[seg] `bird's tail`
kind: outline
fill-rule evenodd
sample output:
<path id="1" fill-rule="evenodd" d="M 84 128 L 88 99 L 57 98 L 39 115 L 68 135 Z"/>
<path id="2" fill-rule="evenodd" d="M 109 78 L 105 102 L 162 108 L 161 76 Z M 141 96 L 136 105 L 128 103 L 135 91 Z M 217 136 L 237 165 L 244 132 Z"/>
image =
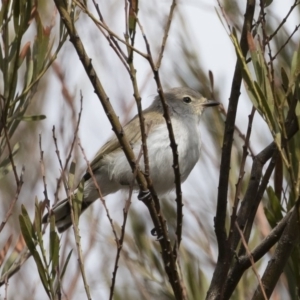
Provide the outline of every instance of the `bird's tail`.
<path id="1" fill-rule="evenodd" d="M 55 224 L 59 232 L 61 233 L 68 229 L 72 224 L 71 213 L 71 209 L 69 201 L 69 199 L 68 198 L 59 202 L 51 209 L 50 214 L 54 214 L 55 218 Z M 81 213 L 93 202 L 89 202 L 83 201 L 82 204 L 81 209 Z M 43 217 L 42 222 L 44 223 L 48 223 L 49 213 L 48 213 Z"/>

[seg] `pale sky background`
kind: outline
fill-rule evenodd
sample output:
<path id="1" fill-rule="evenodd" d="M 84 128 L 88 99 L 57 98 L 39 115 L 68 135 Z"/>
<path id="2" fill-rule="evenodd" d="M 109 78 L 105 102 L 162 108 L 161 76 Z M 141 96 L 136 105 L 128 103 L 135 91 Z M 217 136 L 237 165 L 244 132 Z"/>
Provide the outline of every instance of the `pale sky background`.
<path id="1" fill-rule="evenodd" d="M 233 73 L 236 60 L 235 52 L 232 43 L 218 17 L 215 8 L 219 9 L 216 1 L 202 0 L 203 1 L 190 0 L 188 1 L 179 1 L 178 6 L 185 18 L 190 34 L 194 38 L 192 48 L 199 52 L 206 72 L 212 70 L 215 77 L 215 85 L 221 86 L 220 101 L 227 107 Z M 70 90 L 74 92 L 76 101 L 79 102 L 79 91 L 82 90 L 83 96 L 83 113 L 79 136 L 87 156 L 90 160 L 107 139 L 113 135 L 110 125 L 79 61 L 75 54 L 71 44 L 67 42 L 68 52 L 58 57 L 58 61 L 62 69 L 66 71 L 66 81 Z M 132 98 L 132 90 L 128 76 L 125 72 L 123 67 L 109 48 L 106 39 L 96 40 L 100 46 L 99 53 L 94 53 L 94 46 L 87 47 L 88 54 L 92 56 L 100 78 L 122 122 L 129 120 L 129 116 L 122 116 L 123 107 L 119 104 L 123 101 L 128 103 L 128 99 Z M 207 190 L 207 185 L 214 190 L 216 196 L 219 171 L 218 166 L 207 167 L 205 163 L 206 156 L 204 151 L 199 162 L 188 179 L 183 185 L 183 194 L 185 199 L 189 198 L 189 190 L 192 185 L 194 192 L 201 196 L 201 201 L 187 204 L 200 208 L 207 220 L 207 224 L 213 231 L 213 218 L 215 214 L 215 205 L 216 199 L 210 199 L 210 194 Z M 53 89 L 44 96 L 49 98 L 44 109 L 48 119 L 44 121 L 45 129 L 42 136 L 45 141 L 52 139 L 52 127 L 56 124 L 58 116 L 66 116 L 65 126 L 69 127 L 67 122 L 69 115 L 67 105 L 61 95 L 61 84 L 54 78 Z M 149 34 L 150 44 L 157 33 L 157 41 L 161 41 L 163 30 L 160 26 L 165 23 L 165 17 L 168 12 L 171 1 L 149 1 L 151 6 L 155 3 L 161 23 L 156 24 L 157 28 L 149 28 L 152 15 L 144 15 L 144 1 L 140 1 L 140 9 L 139 16 L 143 23 L 145 32 Z M 147 83 L 142 90 L 143 106 L 147 107 L 156 93 L 156 87 L 147 63 L 136 55 L 138 76 L 140 87 Z M 263 121 L 257 123 L 257 127 L 253 129 L 252 140 L 255 153 L 257 153 L 272 140 Z M 244 90 L 241 96 L 237 117 L 237 123 L 240 129 L 245 132 L 251 107 L 250 103 Z M 274 0 L 272 6 L 272 13 L 274 21 L 285 16 L 294 1 L 288 0 Z M 123 1 L 119 10 L 115 7 L 114 18 L 105 21 L 121 36 L 123 32 L 124 17 L 123 10 Z M 123 207 L 119 205 L 120 193 L 107 197 L 109 207 L 113 218 L 117 220 L 122 214 Z M 172 53 L 175 57 L 180 46 L 176 38 L 172 38 L 172 31 L 176 29 L 176 14 L 167 43 L 166 53 Z M 85 44 L 89 45 L 94 38 L 99 39 L 99 34 L 93 38 L 93 34 L 98 31 L 89 32 L 89 26 L 84 26 L 84 21 L 78 24 L 79 33 Z M 84 236 L 88 234 L 89 228 L 88 218 L 84 218 L 80 224 L 82 237 L 83 251 L 88 247 Z M 212 123 L 208 130 L 201 123 L 200 128 L 204 145 L 209 151 L 211 144 L 204 139 L 215 130 Z M 106 281 L 98 279 L 97 296 L 101 294 L 102 299 L 106 299 L 108 290 Z M 92 253 L 86 263 L 86 268 L 91 269 L 96 260 L 101 259 L 101 253 Z M 165 86 L 179 86 L 171 72 L 167 78 L 163 77 L 162 81 Z M 99 232 L 107 228 L 107 220 L 99 203 L 94 208 L 104 220 Z M 293 13 L 287 22 L 290 34 L 299 22 Z M 147 214 L 146 206 L 134 199 L 131 206 Z M 99 0 L 99 5 L 103 10 L 104 17 L 110 13 L 106 9 L 106 0 Z M 145 51 L 144 42 L 138 34 L 136 47 Z M 115 72 L 124 74 L 124 82 L 116 82 L 114 76 Z M 38 187 L 36 193 L 39 199 L 43 199 L 43 188 L 42 183 Z M 56 177 L 47 178 L 50 189 L 55 187 Z M 75 299 L 82 299 L 84 291 L 81 287 Z M 189 230 L 190 222 L 185 218 L 185 230 Z M 130 112 L 130 117 L 136 114 L 136 109 L 134 105 Z M 52 155 L 53 149 L 44 149 L 46 155 Z M 206 179 L 208 172 L 213 182 L 206 183 Z M 162 69 L 172 69 L 172 66 L 165 66 L 163 60 Z M 152 48 L 153 55 L 157 58 L 157 49 Z M 93 279 L 93 273 L 88 273 L 88 281 Z M 80 167 L 82 171 L 86 168 L 83 160 Z M 103 235 L 99 234 L 99 242 L 103 242 Z M 299 40 L 299 33 L 295 33 L 295 40 Z M 75 249 L 73 256 L 74 262 L 77 256 Z M 108 53 L 113 57 L 103 56 L 103 53 Z M 0 296 L 4 293 L 1 287 Z M 216 157 L 216 161 L 220 162 L 220 158 Z M 73 268 L 70 264 L 70 274 Z M 211 269 L 207 270 L 211 276 Z M 41 288 L 41 295 L 45 295 Z M 255 118 L 260 119 L 257 114 Z M 217 250 L 213 249 L 215 255 Z M 92 291 L 92 295 L 97 291 Z M 181 64 L 180 60 L 176 63 Z"/>

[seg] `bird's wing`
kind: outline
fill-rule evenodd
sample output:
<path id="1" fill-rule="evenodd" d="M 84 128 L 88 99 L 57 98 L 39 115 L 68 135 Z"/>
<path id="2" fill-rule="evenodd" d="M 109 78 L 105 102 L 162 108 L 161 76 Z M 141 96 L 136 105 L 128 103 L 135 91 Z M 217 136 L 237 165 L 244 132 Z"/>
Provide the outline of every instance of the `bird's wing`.
<path id="1" fill-rule="evenodd" d="M 120 151 L 120 145 L 118 140 L 116 136 L 112 137 L 107 143 L 102 146 L 91 163 L 91 167 L 94 173 L 101 165 L 101 160 L 108 154 L 115 151 Z M 141 134 L 139 120 L 138 115 L 137 115 L 123 127 L 124 132 L 130 144 L 134 144 L 141 139 Z M 162 121 L 157 119 L 157 115 L 154 117 L 154 112 L 149 112 L 146 110 L 144 110 L 145 116 L 146 133 L 149 135 L 155 126 L 156 125 Z M 87 171 L 84 177 L 86 181 L 91 177 L 88 171 Z M 159 119 L 164 117 L 161 115 L 159 115 Z M 135 129 L 138 128 L 138 130 Z"/>

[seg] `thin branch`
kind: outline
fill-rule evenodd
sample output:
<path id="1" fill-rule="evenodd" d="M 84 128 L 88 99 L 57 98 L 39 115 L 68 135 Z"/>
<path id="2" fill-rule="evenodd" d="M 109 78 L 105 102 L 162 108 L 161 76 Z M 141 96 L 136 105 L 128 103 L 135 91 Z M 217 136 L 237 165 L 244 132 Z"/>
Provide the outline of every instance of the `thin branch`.
<path id="1" fill-rule="evenodd" d="M 103 23 L 95 18 L 92 14 L 87 8 L 88 7 L 83 6 L 83 4 L 78 2 L 79 1 L 75 1 L 77 5 L 81 8 L 83 12 L 87 14 L 95 24 L 97 27 L 101 27 L 108 32 L 109 35 L 115 38 L 122 43 L 143 57 L 147 59 L 147 55 L 135 48 L 121 38 L 115 33 L 107 26 Z"/>
<path id="2" fill-rule="evenodd" d="M 242 75 L 239 63 L 237 59 L 234 73 L 229 101 L 228 113 L 226 118 L 224 136 L 222 150 L 221 166 L 220 167 L 221 170 L 219 180 L 219 187 L 217 203 L 217 210 L 215 220 L 215 231 L 217 238 L 219 255 L 218 253 L 218 260 L 207 295 L 206 299 L 223 299 L 224 288 L 226 280 L 223 279 L 227 277 L 231 261 L 232 252 L 227 241 L 227 235 L 225 227 L 227 207 L 227 203 L 228 185 L 232 147 L 236 115 L 242 80 Z M 240 44 L 243 56 L 245 57 L 248 51 L 247 34 L 251 31 L 254 12 L 255 10 L 255 0 L 248 0 L 247 2 Z"/>
<path id="3" fill-rule="evenodd" d="M 55 130 L 55 126 L 53 126 L 52 131 L 52 137 L 54 142 L 55 148 L 55 152 L 57 156 L 60 167 L 62 172 L 60 177 L 57 183 L 57 187 L 55 193 L 55 199 L 54 203 L 56 203 L 58 200 L 58 192 L 60 184 L 60 183 L 64 178 L 65 180 L 65 176 L 63 171 L 64 169 L 61 157 L 60 156 L 60 152 L 58 146 Z M 65 181 L 64 179 L 64 183 L 65 185 Z"/>
<path id="4" fill-rule="evenodd" d="M 230 24 L 229 26 L 229 21 L 227 17 L 226 13 L 223 6 L 221 5 L 220 0 L 217 0 L 217 2 L 222 14 L 222 16 L 226 22 L 227 27 L 228 31 L 229 34 L 231 31 Z"/>
<path id="5" fill-rule="evenodd" d="M 147 136 L 145 122 L 144 114 L 142 108 L 142 100 L 139 91 L 136 75 L 136 70 L 133 61 L 133 52 L 128 50 L 130 49 L 128 48 L 127 47 L 128 55 L 128 63 L 130 71 L 130 76 L 132 83 L 134 93 L 134 97 L 136 102 L 138 113 L 140 128 L 143 154 L 144 164 L 144 175 L 148 186 L 152 186 L 152 181 L 150 177 L 150 173 L 149 160 L 147 142 Z M 156 210 L 159 214 L 160 212 L 160 208 L 159 201 L 155 201 L 156 206 Z M 125 33 L 125 38 L 127 43 L 129 43 L 129 35 Z M 134 39 L 131 39 L 132 43 L 134 42 Z M 135 34 L 132 35 L 135 36 Z M 148 130 L 149 132 L 149 127 Z"/>
<path id="6" fill-rule="evenodd" d="M 83 97 L 81 93 L 80 102 L 80 110 L 78 114 L 78 118 L 75 126 L 74 135 L 68 155 L 65 163 L 65 167 L 63 167 L 59 152 L 57 143 L 57 139 L 55 135 L 55 127 L 53 127 L 53 137 L 55 145 L 57 155 L 62 172 L 61 177 L 65 183 L 65 187 L 69 202 L 71 218 L 74 232 L 75 239 L 78 256 L 79 265 L 84 285 L 86 294 L 89 300 L 91 297 L 88 283 L 87 283 L 85 271 L 83 261 L 83 257 L 81 245 L 81 238 L 79 234 L 79 229 L 77 225 L 75 220 L 75 216 L 73 204 L 73 198 L 74 196 L 70 190 L 70 188 L 67 183 L 66 173 L 66 169 L 71 159 L 76 140 L 78 139 L 78 132 L 81 119 L 82 111 L 82 103 Z"/>
<path id="7" fill-rule="evenodd" d="M 8 278 L 10 278 L 21 269 L 22 265 L 27 261 L 30 256 L 31 258 L 31 254 L 27 247 L 25 247 L 23 252 L 20 255 L 14 262 L 13 265 L 6 273 L 2 274 L 1 273 L 0 281 L 0 285 L 1 287 L 5 283 Z"/>
<path id="8" fill-rule="evenodd" d="M 77 250 L 78 254 L 78 260 L 81 273 L 87 298 L 90 300 L 92 299 L 91 296 L 89 286 L 87 282 L 85 270 L 83 260 L 83 256 L 81 244 L 81 236 L 80 238 L 78 223 L 76 222 L 75 209 L 74 211 L 73 201 L 74 193 L 72 192 L 71 191 L 69 186 L 67 184 L 66 189 L 66 190 L 68 197 L 70 208 L 71 219 L 73 227 L 76 245 Z M 75 143 L 78 138 L 78 132 L 81 118 L 82 110 L 82 100 L 83 98 L 81 93 L 80 104 L 81 102 L 81 104 L 77 122 L 75 126 L 74 136 L 73 139 L 65 164 L 65 168 L 62 172 L 62 176 L 65 176 L 65 172 L 72 155 Z M 66 177 L 65 180 L 67 182 Z"/>
<path id="9" fill-rule="evenodd" d="M 279 278 L 280 277 L 287 262 L 290 257 L 292 251 L 299 240 L 299 230 L 294 230 L 299 228 L 299 215 L 298 211 L 299 207 L 299 198 L 294 210 L 289 220 L 287 225 L 284 230 L 274 254 L 273 258 L 270 260 L 262 278 L 262 283 L 266 292 L 268 299 L 271 295 Z M 252 299 L 259 300 L 263 299 L 261 287 L 257 287 Z"/>
<path id="10" fill-rule="evenodd" d="M 250 153 L 250 157 L 253 159 L 255 156 L 254 150 L 252 148 L 250 144 L 250 142 L 246 143 L 246 137 L 238 126 L 235 123 L 234 128 L 234 129 L 238 135 L 244 142 L 244 144 L 247 144 L 248 149 L 247 149 Z M 219 105 L 219 110 L 221 114 L 225 116 L 227 119 L 227 112 L 222 104 Z"/>
<path id="11" fill-rule="evenodd" d="M 19 179 L 19 184 L 18 182 L 17 188 L 14 199 L 10 202 L 10 205 L 8 210 L 3 221 L 1 222 L 0 227 L 0 234 L 6 224 L 10 216 L 12 215 L 13 209 L 19 197 L 20 192 L 24 182 L 23 183 L 23 178 L 25 170 L 25 168 L 23 165 L 22 170 Z"/>
<path id="12" fill-rule="evenodd" d="M 85 270 L 83 260 L 83 256 L 81 244 L 81 238 L 79 232 L 79 228 L 75 220 L 75 216 L 73 204 L 73 198 L 74 196 L 70 190 L 68 190 L 68 197 L 70 206 L 70 210 L 71 218 L 73 226 L 74 233 L 76 245 L 78 256 L 79 267 L 80 269 L 83 281 L 86 294 L 88 299 L 91 300 L 91 296 L 89 286 L 87 282 Z"/>
<path id="13" fill-rule="evenodd" d="M 136 266 L 136 262 L 132 259 L 131 253 L 128 253 L 124 248 L 123 251 L 124 263 L 125 263 L 128 270 L 129 270 L 133 280 L 134 280 L 135 285 L 135 290 L 138 290 L 140 293 L 141 294 L 140 299 L 147 300 L 153 300 L 153 295 L 151 290 L 146 288 L 145 287 L 141 281 L 140 274 L 141 273 L 137 272 Z M 124 0 L 126 1 L 128 0 Z"/>
<path id="14" fill-rule="evenodd" d="M 182 221 L 183 217 L 182 212 L 182 206 L 183 206 L 182 202 L 181 179 L 178 151 L 177 150 L 178 146 L 176 142 L 174 133 L 168 108 L 161 84 L 160 77 L 158 69 L 156 69 L 151 52 L 150 45 L 143 29 L 137 17 L 137 22 L 139 26 L 143 36 L 145 43 L 148 55 L 148 61 L 153 72 L 155 81 L 156 81 L 158 93 L 161 101 L 164 113 L 163 115 L 165 119 L 169 135 L 170 145 L 172 151 L 173 157 L 173 165 L 175 180 L 176 199 L 177 207 L 177 224 L 176 228 L 177 242 L 177 248 L 179 248 L 181 240 L 182 232 Z M 182 288 L 180 292 L 182 294 Z"/>
<path id="15" fill-rule="evenodd" d="M 164 33 L 163 39 L 161 44 L 161 48 L 155 69 L 156 67 L 157 71 L 160 67 L 163 56 L 164 51 L 168 36 L 170 30 L 171 24 L 173 18 L 173 14 L 176 6 L 176 2 L 177 1 L 173 0 L 171 5 L 170 8 L 168 19 Z"/>
<path id="16" fill-rule="evenodd" d="M 105 210 L 106 214 L 111 226 L 113 234 L 114 234 L 116 245 L 117 243 L 117 248 L 119 245 L 119 239 L 116 232 L 113 222 L 106 204 L 106 202 L 102 195 L 102 193 L 94 173 L 87 158 L 84 150 L 82 145 L 81 144 L 80 139 L 78 142 L 78 146 L 79 146 L 86 162 L 89 174 L 90 174 L 93 181 L 94 186 L 95 186 L 101 202 Z"/>
<path id="17" fill-rule="evenodd" d="M 4 300 L 7 300 L 8 298 L 8 290 L 9 280 L 6 276 L 5 281 L 5 293 Z"/>
<path id="18" fill-rule="evenodd" d="M 79 125 L 80 125 L 82 113 L 83 107 L 83 96 L 81 92 L 80 93 L 80 108 L 79 110 L 77 122 L 74 124 L 75 130 L 74 129 L 74 134 L 70 149 L 69 148 L 69 153 L 66 159 L 65 166 L 63 172 L 65 172 L 72 157 L 73 150 L 76 142 L 78 138 Z"/>
<path id="19" fill-rule="evenodd" d="M 254 160 L 250 178 L 251 178 L 241 206 L 239 211 L 237 220 L 239 224 L 240 228 L 244 228 L 244 235 L 247 241 L 250 236 L 252 226 L 259 203 L 261 200 L 265 191 L 271 175 L 273 171 L 276 164 L 277 156 L 279 151 L 277 147 L 275 142 L 273 142 L 268 146 L 256 156 Z M 299 98 L 295 97 L 292 102 L 289 109 L 286 119 L 285 125 L 287 134 L 286 139 L 282 143 L 282 147 L 284 148 L 287 141 L 291 139 L 298 130 L 298 124 L 296 120 L 295 113 L 295 108 Z M 272 158 L 266 171 L 262 179 L 262 166 L 271 158 Z M 236 231 L 232 248 L 235 250 L 239 242 L 238 234 Z"/>
<path id="20" fill-rule="evenodd" d="M 104 35 L 108 42 L 111 47 L 117 55 L 127 71 L 130 75 L 130 72 L 128 67 L 126 63 L 128 59 L 125 54 L 120 47 L 114 36 L 110 34 L 106 34 L 104 30 L 101 26 L 98 26 L 99 29 L 103 35 Z M 104 20 L 99 7 L 98 3 L 95 2 L 95 0 L 93 0 L 93 3 L 97 12 L 101 22 L 107 27 L 108 27 Z"/>
<path id="21" fill-rule="evenodd" d="M 238 222 L 240 228 L 244 229 L 244 236 L 246 241 L 249 239 L 257 208 L 265 190 L 275 165 L 278 152 L 275 142 L 273 142 L 259 153 L 254 159 L 250 177 L 250 181 L 238 214 L 237 222 Z M 232 265 L 233 275 L 228 276 L 229 279 L 227 280 L 224 295 L 224 299 L 229 299 L 240 279 L 244 270 L 240 265 L 239 260 Z M 298 130 L 298 124 L 295 118 L 292 121 L 292 114 L 289 110 L 286 123 L 288 134 L 287 138 L 291 139 Z M 269 246 L 271 247 L 275 244 L 272 244 L 276 238 L 277 234 L 281 234 L 281 225 L 274 233 L 275 236 L 271 236 L 270 241 L 266 240 L 263 244 L 263 248 L 256 247 L 261 250 L 257 253 L 257 259 L 259 259 L 259 255 Z M 236 230 L 233 234 L 232 249 L 235 249 L 239 243 L 239 234 Z M 262 179 L 262 169 L 264 165 L 272 156 L 272 159 Z M 244 247 L 240 247 L 239 255 L 243 255 L 244 251 Z M 283 228 L 285 225 L 283 220 L 283 222 Z"/>
<path id="22" fill-rule="evenodd" d="M 44 151 L 42 149 L 42 142 L 41 133 L 39 136 L 40 158 L 40 161 L 42 177 L 44 187 L 44 191 L 45 201 L 46 199 L 48 204 L 49 200 L 47 191 L 47 187 L 45 171 L 45 166 L 43 157 L 44 153 Z"/>
<path id="23" fill-rule="evenodd" d="M 237 184 L 236 185 L 236 189 L 232 211 L 230 229 L 229 233 L 228 242 L 231 243 L 231 239 L 233 231 L 234 225 L 235 227 L 237 210 L 239 203 L 239 199 L 242 186 L 242 181 L 244 176 L 245 170 L 244 172 L 246 161 L 246 159 L 248 155 L 248 151 L 252 126 L 254 115 L 256 110 L 254 106 L 253 106 L 250 114 L 248 117 L 249 120 L 248 123 L 247 131 L 244 144 L 243 146 L 243 150 L 242 157 L 240 165 L 240 170 Z"/>
<path id="24" fill-rule="evenodd" d="M 9 158 L 11 163 L 14 175 L 17 186 L 21 185 L 20 184 L 20 178 L 18 176 L 16 168 L 13 157 L 13 151 L 11 147 L 9 138 L 6 126 L 5 127 L 5 122 L 3 127 L 6 141 L 8 149 L 9 154 Z M 4 120 L 3 121 L 4 123 Z"/>
<path id="25" fill-rule="evenodd" d="M 141 191 L 148 192 L 148 187 L 151 193 L 151 197 L 147 198 L 144 202 L 147 207 L 156 230 L 161 233 L 162 238 L 159 241 L 161 246 L 164 265 L 172 287 L 177 299 L 181 299 L 182 291 L 176 265 L 175 260 L 172 254 L 172 249 L 168 235 L 166 225 L 163 216 L 157 214 L 153 200 L 157 197 L 155 193 L 151 188 L 147 186 L 147 182 L 142 173 L 136 165 L 136 161 L 135 156 L 130 144 L 127 139 L 127 137 L 112 106 L 96 73 L 91 60 L 88 56 L 81 40 L 75 28 L 75 26 L 63 2 L 59 0 L 54 0 L 57 8 L 66 27 L 72 43 L 93 86 L 96 93 L 111 124 L 113 129 L 133 172 L 137 167 L 137 174 L 136 179 Z"/>
<path id="26" fill-rule="evenodd" d="M 129 31 L 128 20 L 127 16 L 128 12 L 128 1 L 126 0 L 124 0 L 124 5 L 125 3 L 124 7 L 124 11 L 125 15 L 124 14 L 125 18 L 124 18 L 125 20 L 125 35 L 129 35 Z"/>
<path id="27" fill-rule="evenodd" d="M 285 17 L 283 18 L 282 22 L 278 25 L 277 29 L 273 32 L 274 33 L 270 35 L 268 39 L 270 41 L 276 36 L 278 32 L 285 23 L 292 12 L 296 6 L 300 4 L 299 0 L 295 0 L 293 5 L 291 6 L 289 11 Z"/>
<path id="28" fill-rule="evenodd" d="M 298 30 L 300 26 L 300 24 L 296 26 L 294 30 L 291 34 L 287 39 L 283 45 L 279 48 L 275 55 L 271 57 L 270 62 L 267 64 L 269 64 L 276 59 L 278 55 L 284 48 L 289 42 L 290 40 L 293 36 Z"/>
<path id="29" fill-rule="evenodd" d="M 293 212 L 293 208 L 290 212 L 288 212 L 272 230 L 268 236 L 264 238 L 264 239 L 257 247 L 252 250 L 251 255 L 256 263 L 259 259 L 260 259 L 277 243 L 281 236 L 286 226 L 290 219 Z M 245 268 L 246 271 L 246 266 L 249 267 L 251 262 L 250 263 L 249 253 L 246 253 L 248 254 L 238 258 L 239 265 Z"/>
<path id="30" fill-rule="evenodd" d="M 261 281 L 261 279 L 256 269 L 254 260 L 248 247 L 247 243 L 245 239 L 242 231 L 239 227 L 238 223 L 236 222 L 235 221 L 235 225 L 240 235 L 243 245 L 247 252 L 249 259 L 251 263 L 252 268 L 255 275 L 256 276 L 264 298 L 264 300 L 265 300 L 269 299 L 267 298 L 265 290 Z"/>
<path id="31" fill-rule="evenodd" d="M 255 263 L 262 258 L 278 241 L 280 239 L 283 232 L 292 214 L 293 210 L 291 210 L 278 224 L 270 233 L 251 253 L 252 257 Z M 236 262 L 231 269 L 228 275 L 228 279 L 226 282 L 224 297 L 226 299 L 230 299 L 231 296 L 244 271 L 248 269 L 251 265 L 250 257 L 247 253 L 241 257 L 237 257 Z"/>
<path id="32" fill-rule="evenodd" d="M 274 67 L 272 59 L 272 51 L 271 47 L 270 40 L 268 37 L 266 29 L 266 19 L 265 6 L 265 2 L 262 0 L 260 0 L 260 9 L 261 7 L 260 14 L 260 18 L 259 16 L 263 37 L 263 39 L 261 47 L 262 48 L 262 52 L 264 55 L 266 46 L 267 46 L 268 51 L 268 55 L 270 59 L 270 62 L 271 72 L 268 72 L 268 77 L 271 84 L 271 88 L 274 96 L 275 94 L 275 89 L 274 91 L 275 86 L 274 77 Z M 263 63 L 264 63 L 266 67 L 267 71 L 268 70 L 268 66 L 266 63 L 265 58 Z M 260 40 L 259 37 L 258 35 L 258 40 Z"/>
<path id="33" fill-rule="evenodd" d="M 58 147 L 57 140 L 55 133 L 55 126 L 53 126 L 52 130 L 52 134 L 55 146 L 55 150 L 61 170 L 61 175 L 57 182 L 57 187 L 55 193 L 55 198 L 54 205 L 58 200 L 58 191 L 62 180 L 64 183 L 65 188 L 67 191 L 67 184 L 66 186 L 67 181 L 65 173 L 71 159 L 77 136 L 79 130 L 79 126 L 81 118 L 83 106 L 82 107 L 83 97 L 81 93 L 80 98 L 80 108 L 77 121 L 75 125 L 74 135 L 68 155 L 65 162 L 64 167 L 60 156 L 60 152 Z"/>
<path id="34" fill-rule="evenodd" d="M 128 198 L 125 203 L 125 205 L 123 209 L 123 223 L 121 226 L 121 234 L 120 238 L 117 242 L 117 252 L 115 260 L 114 268 L 113 272 L 112 281 L 110 289 L 110 294 L 109 299 L 112 300 L 113 298 L 114 291 L 118 267 L 118 263 L 120 258 L 121 251 L 122 251 L 125 234 L 125 229 L 127 221 L 128 214 L 131 203 L 132 194 L 136 176 L 136 170 L 133 174 L 133 178 L 130 185 L 129 190 Z M 137 165 L 138 165 L 143 153 L 143 147 L 141 147 L 141 149 L 137 159 Z"/>

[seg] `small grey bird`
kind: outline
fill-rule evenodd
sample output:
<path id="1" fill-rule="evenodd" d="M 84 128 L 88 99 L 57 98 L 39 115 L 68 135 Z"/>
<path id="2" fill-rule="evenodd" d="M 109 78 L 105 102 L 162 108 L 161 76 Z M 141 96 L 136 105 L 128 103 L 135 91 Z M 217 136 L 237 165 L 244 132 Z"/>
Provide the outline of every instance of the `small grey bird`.
<path id="1" fill-rule="evenodd" d="M 170 89 L 164 93 L 166 102 L 167 102 L 176 142 L 178 146 L 179 163 L 181 175 L 181 182 L 185 181 L 199 159 L 201 142 L 198 127 L 201 115 L 206 107 L 220 105 L 215 101 L 210 101 L 205 98 L 198 92 L 186 87 L 179 87 Z M 175 188 L 174 180 L 173 161 L 173 155 L 170 146 L 169 135 L 163 113 L 163 108 L 158 94 L 151 105 L 143 111 L 145 123 L 149 129 L 147 139 L 150 173 L 154 188 L 158 195 L 162 195 L 170 191 Z M 103 197 L 116 192 L 122 189 L 128 189 L 133 180 L 133 173 L 116 137 L 112 137 L 99 151 L 91 163 L 91 168 L 99 186 Z M 54 206 L 50 212 L 55 215 L 56 226 L 59 232 L 63 232 L 72 225 L 69 201 L 65 199 Z M 128 139 L 131 144 L 136 157 L 137 157 L 141 150 L 141 136 L 139 120 L 138 116 L 136 116 L 124 126 L 124 131 Z M 84 181 L 84 198 L 82 204 L 82 212 L 94 202 L 99 196 L 98 192 L 90 175 L 87 171 L 83 177 Z M 139 161 L 140 169 L 144 170 L 144 162 L 143 157 Z M 48 214 L 43 217 L 43 222 L 47 222 Z M 137 183 L 133 189 L 138 189 Z"/>

